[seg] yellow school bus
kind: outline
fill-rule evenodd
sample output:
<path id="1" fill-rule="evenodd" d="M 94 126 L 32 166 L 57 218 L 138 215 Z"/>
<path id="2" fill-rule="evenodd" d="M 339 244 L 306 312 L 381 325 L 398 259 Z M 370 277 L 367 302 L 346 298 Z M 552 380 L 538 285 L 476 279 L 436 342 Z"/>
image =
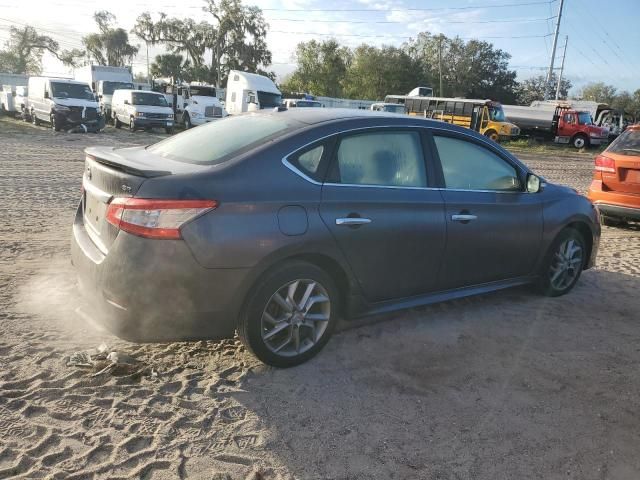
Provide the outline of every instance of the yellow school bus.
<path id="1" fill-rule="evenodd" d="M 494 141 L 514 139 L 519 135 L 520 129 L 506 119 L 502 106 L 499 102 L 490 100 L 430 97 L 398 95 L 387 95 L 384 103 L 393 103 L 404 104 L 408 114 L 438 120 L 472 129 L 486 136 Z"/>

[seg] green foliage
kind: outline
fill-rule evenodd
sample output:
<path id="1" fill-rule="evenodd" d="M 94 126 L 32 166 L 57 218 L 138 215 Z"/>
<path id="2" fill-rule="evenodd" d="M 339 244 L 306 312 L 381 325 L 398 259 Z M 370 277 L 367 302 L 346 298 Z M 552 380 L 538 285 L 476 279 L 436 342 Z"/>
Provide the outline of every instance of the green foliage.
<path id="1" fill-rule="evenodd" d="M 389 94 L 405 94 L 418 85 L 432 86 L 437 95 L 439 80 L 438 62 L 440 53 L 442 60 L 443 95 L 452 96 L 490 98 L 509 103 L 515 101 L 516 73 L 508 69 L 509 54 L 485 42 L 473 41 L 465 42 L 459 38 L 449 39 L 444 36 L 433 36 L 426 32 L 399 48 L 386 46 L 378 47 L 363 45 L 352 50 L 340 45 L 336 40 L 300 42 L 296 51 L 297 68 L 292 75 L 283 82 L 282 88 L 289 91 L 307 92 L 319 95 L 353 98 L 382 99 Z"/>
<path id="2" fill-rule="evenodd" d="M 352 52 L 346 47 L 341 46 L 336 40 L 332 39 L 320 42 L 313 40 L 298 44 L 295 55 L 298 63 L 298 68 L 281 86 L 283 90 L 294 92 L 309 92 L 320 96 L 341 97 L 345 96 L 345 81 L 352 58 Z"/>
<path id="3" fill-rule="evenodd" d="M 617 89 L 611 85 L 607 85 L 601 81 L 596 83 L 591 83 L 582 88 L 582 89 L 578 97 L 584 100 L 589 100 L 604 103 L 611 104 L 615 98 Z"/>
<path id="4" fill-rule="evenodd" d="M 171 77 L 177 80 L 190 80 L 189 76 L 191 71 L 191 65 L 189 60 L 184 60 L 183 56 L 179 54 L 164 54 L 155 56 L 155 62 L 150 65 L 150 73 L 154 78 L 163 77 Z"/>
<path id="5" fill-rule="evenodd" d="M 46 50 L 59 58 L 58 53 L 59 44 L 50 37 L 45 35 L 39 35 L 35 28 L 28 26 L 21 28 L 12 26 L 10 29 L 10 36 L 3 50 L 0 50 L 0 71 L 9 73 L 33 75 L 40 74 L 42 67 L 42 56 Z"/>
<path id="6" fill-rule="evenodd" d="M 539 75 L 519 82 L 515 90 L 516 98 L 516 103 L 519 105 L 529 105 L 534 101 L 544 99 L 544 92 L 546 81 L 546 75 Z M 566 99 L 568 96 L 568 92 L 572 86 L 571 82 L 566 79 L 562 79 L 561 84 L 559 99 Z M 554 73 L 551 78 L 550 89 L 550 98 L 555 98 L 555 94 L 558 78 Z"/>
<path id="7" fill-rule="evenodd" d="M 204 10 L 213 18 L 213 22 L 204 21 L 196 22 L 192 19 L 169 18 L 162 13 L 156 22 L 148 12 L 139 16 L 132 32 L 149 44 L 166 44 L 172 54 L 185 53 L 192 66 L 188 74 L 193 79 L 212 82 L 220 85 L 225 83 L 229 70 L 234 69 L 272 75 L 262 69 L 271 63 L 271 53 L 267 47 L 266 40 L 267 25 L 260 8 L 243 6 L 240 0 L 206 0 Z M 210 60 L 205 59 L 205 52 L 210 52 Z"/>
<path id="8" fill-rule="evenodd" d="M 85 50 L 82 55 L 91 63 L 101 65 L 117 66 L 122 67 L 130 63 L 138 51 L 138 47 L 130 44 L 127 31 L 114 26 L 116 18 L 113 14 L 107 11 L 99 11 L 94 14 L 94 20 L 98 27 L 99 33 L 89 34 L 82 39 Z M 81 63 L 79 52 L 77 49 L 75 56 L 73 51 L 65 52 L 67 63 Z"/>

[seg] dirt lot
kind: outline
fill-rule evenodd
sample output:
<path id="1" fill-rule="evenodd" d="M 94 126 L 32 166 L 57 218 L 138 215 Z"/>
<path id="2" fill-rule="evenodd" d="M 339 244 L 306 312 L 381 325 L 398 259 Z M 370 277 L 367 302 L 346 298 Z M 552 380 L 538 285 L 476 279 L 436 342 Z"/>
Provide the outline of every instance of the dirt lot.
<path id="1" fill-rule="evenodd" d="M 109 131 L 99 135 L 60 134 L 5 119 L 0 122 L 0 317 L 0 477 L 33 478 L 378 479 L 635 479 L 640 478 L 640 230 L 604 228 L 598 268 L 586 273 L 572 294 L 558 299 L 543 298 L 523 288 L 406 312 L 337 334 L 318 358 L 296 369 L 277 370 L 261 366 L 234 341 L 143 345 L 128 344 L 92 327 L 73 314 L 78 302 L 68 251 L 71 221 L 79 195 L 84 146 L 148 144 L 165 135 Z M 65 366 L 71 353 L 104 343 L 149 365 L 156 374 L 114 376 Z M 548 158 L 520 155 L 543 176 L 585 191 L 591 179 L 592 158 L 588 155 Z"/>

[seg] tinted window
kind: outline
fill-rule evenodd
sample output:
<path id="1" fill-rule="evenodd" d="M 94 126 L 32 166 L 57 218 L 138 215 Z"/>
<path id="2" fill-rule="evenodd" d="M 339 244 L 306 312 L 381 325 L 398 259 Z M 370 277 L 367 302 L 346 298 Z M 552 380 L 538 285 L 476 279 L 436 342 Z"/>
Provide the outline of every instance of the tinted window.
<path id="1" fill-rule="evenodd" d="M 246 115 L 228 117 L 176 135 L 149 147 L 148 150 L 158 155 L 187 163 L 206 164 L 220 164 L 231 156 L 255 147 L 269 139 L 278 137 L 299 126 L 296 122 L 285 120 L 281 117 L 261 115 L 244 114 Z"/>
<path id="2" fill-rule="evenodd" d="M 426 187 L 427 182 L 423 155 L 419 136 L 417 132 L 376 132 L 348 136 L 341 140 L 337 154 L 337 174 L 333 176 L 338 178 L 340 183 L 360 185 L 376 185 L 410 187 Z"/>
<path id="3" fill-rule="evenodd" d="M 162 95 L 156 94 L 149 92 L 135 91 L 137 92 L 132 92 L 132 105 L 143 105 L 152 106 L 167 107 L 168 105 L 166 98 Z"/>
<path id="4" fill-rule="evenodd" d="M 324 149 L 323 145 L 320 145 L 299 155 L 295 161 L 300 168 L 306 173 L 310 174 L 312 176 L 317 173 L 320 162 Z"/>
<path id="5" fill-rule="evenodd" d="M 520 190 L 516 169 L 507 162 L 489 150 L 475 143 L 451 137 L 436 136 L 434 137 L 443 171 L 446 187 L 453 189 L 478 190 Z"/>
<path id="6" fill-rule="evenodd" d="M 611 145 L 606 151 L 619 154 L 639 156 L 640 154 L 640 129 L 625 130 Z"/>

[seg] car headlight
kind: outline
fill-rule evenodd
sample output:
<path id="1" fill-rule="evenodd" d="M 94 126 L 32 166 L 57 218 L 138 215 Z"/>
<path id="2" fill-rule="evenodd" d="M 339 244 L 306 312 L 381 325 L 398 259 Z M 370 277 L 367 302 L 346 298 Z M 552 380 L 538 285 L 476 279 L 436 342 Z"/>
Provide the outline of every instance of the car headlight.
<path id="1" fill-rule="evenodd" d="M 172 114 L 167 114 L 167 119 L 173 119 L 174 115 Z"/>
<path id="2" fill-rule="evenodd" d="M 590 136 L 592 137 L 596 137 L 601 136 L 596 132 L 590 132 Z"/>
<path id="3" fill-rule="evenodd" d="M 70 111 L 70 108 L 66 106 L 62 105 L 55 105 L 54 109 L 59 112 Z"/>
<path id="4" fill-rule="evenodd" d="M 190 112 L 190 116 L 193 118 L 196 118 L 200 116 L 199 112 L 193 111 L 194 112 Z"/>
<path id="5" fill-rule="evenodd" d="M 139 117 L 144 117 L 145 115 L 145 113 L 143 112 L 136 112 L 136 116 Z"/>

